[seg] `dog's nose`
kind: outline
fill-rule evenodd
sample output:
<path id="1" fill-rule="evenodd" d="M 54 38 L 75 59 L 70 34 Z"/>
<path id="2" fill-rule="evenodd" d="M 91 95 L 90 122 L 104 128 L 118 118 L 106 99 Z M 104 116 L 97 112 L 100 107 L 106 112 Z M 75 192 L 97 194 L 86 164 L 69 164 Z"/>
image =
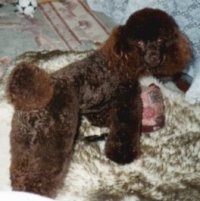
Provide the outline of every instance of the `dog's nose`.
<path id="1" fill-rule="evenodd" d="M 146 63 L 149 67 L 156 67 L 160 64 L 162 59 L 160 54 L 159 51 L 149 51 L 151 52 L 146 52 L 145 56 L 144 54 L 144 59 Z"/>

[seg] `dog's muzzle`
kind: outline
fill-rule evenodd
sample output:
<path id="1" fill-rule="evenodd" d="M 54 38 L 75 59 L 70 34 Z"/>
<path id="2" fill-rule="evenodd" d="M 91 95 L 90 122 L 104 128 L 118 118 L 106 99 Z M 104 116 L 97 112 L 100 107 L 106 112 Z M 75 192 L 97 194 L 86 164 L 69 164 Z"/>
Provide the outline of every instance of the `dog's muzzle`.
<path id="1" fill-rule="evenodd" d="M 162 63 L 164 58 L 163 55 L 161 46 L 158 44 L 149 42 L 149 43 L 146 44 L 146 48 L 143 51 L 143 57 L 144 61 L 147 65 L 149 68 L 153 68 L 157 67 Z"/>
<path id="2" fill-rule="evenodd" d="M 163 57 L 160 52 L 159 50 L 156 50 L 152 51 L 146 51 L 144 55 L 144 59 L 145 63 L 149 66 L 147 67 L 153 68 L 158 66 L 162 63 L 163 59 Z"/>

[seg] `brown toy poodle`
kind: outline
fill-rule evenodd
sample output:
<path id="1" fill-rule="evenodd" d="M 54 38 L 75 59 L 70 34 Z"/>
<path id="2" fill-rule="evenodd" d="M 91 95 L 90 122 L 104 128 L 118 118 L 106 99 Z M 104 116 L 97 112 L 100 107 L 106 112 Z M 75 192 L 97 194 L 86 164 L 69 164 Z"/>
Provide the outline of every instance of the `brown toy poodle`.
<path id="1" fill-rule="evenodd" d="M 140 90 L 139 77 L 147 73 L 152 74 L 157 77 L 168 76 L 172 76 L 177 73 L 181 72 L 190 59 L 191 55 L 191 50 L 188 40 L 180 30 L 173 18 L 161 10 L 146 8 L 131 15 L 125 25 L 118 26 L 114 28 L 110 36 L 100 48 L 86 58 L 71 64 L 51 74 L 29 63 L 21 63 L 16 66 L 9 76 L 7 87 L 7 95 L 10 102 L 14 105 L 15 111 L 12 121 L 11 140 L 11 165 L 10 169 L 12 186 L 14 190 L 20 190 L 38 193 L 52 197 L 56 195 L 56 191 L 62 184 L 64 177 L 68 170 L 80 120 L 80 114 L 97 113 L 102 111 L 105 107 L 109 107 L 110 125 L 109 124 L 110 131 L 105 144 L 105 153 L 108 158 L 117 163 L 124 164 L 132 162 L 138 155 L 140 151 L 141 117 L 142 119 L 142 105 L 140 95 Z"/>

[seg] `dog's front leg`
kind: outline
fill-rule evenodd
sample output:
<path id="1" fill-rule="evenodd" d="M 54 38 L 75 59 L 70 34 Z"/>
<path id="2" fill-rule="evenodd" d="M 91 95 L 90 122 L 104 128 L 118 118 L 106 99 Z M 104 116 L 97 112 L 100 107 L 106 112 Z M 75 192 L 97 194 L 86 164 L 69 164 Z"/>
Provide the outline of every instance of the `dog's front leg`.
<path id="1" fill-rule="evenodd" d="M 122 164 L 130 163 L 137 157 L 139 153 L 140 135 L 141 131 L 142 109 L 142 102 L 140 96 L 140 87 L 138 82 L 130 82 L 121 85 L 118 89 L 116 99 L 113 104 L 111 112 L 111 123 L 110 128 L 111 130 L 106 142 L 105 149 L 105 153 L 108 158 L 117 163 Z"/>

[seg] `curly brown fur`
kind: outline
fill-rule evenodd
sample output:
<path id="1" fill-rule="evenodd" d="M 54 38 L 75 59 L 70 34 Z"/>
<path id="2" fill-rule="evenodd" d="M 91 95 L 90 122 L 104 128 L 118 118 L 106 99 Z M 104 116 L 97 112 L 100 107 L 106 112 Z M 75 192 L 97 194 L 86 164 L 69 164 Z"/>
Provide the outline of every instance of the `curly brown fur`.
<path id="1" fill-rule="evenodd" d="M 15 113 L 12 120 L 11 143 L 11 166 L 10 170 L 13 189 L 29 191 L 49 196 L 54 196 L 58 187 L 62 184 L 63 179 L 63 175 L 67 172 L 79 123 L 80 114 L 97 113 L 102 110 L 105 106 L 109 105 L 110 131 L 105 147 L 105 153 L 108 158 L 120 164 L 124 164 L 129 163 L 137 157 L 140 151 L 141 116 L 142 112 L 140 93 L 140 87 L 138 79 L 146 73 L 150 73 L 156 76 L 171 76 L 176 73 L 181 71 L 190 59 L 191 53 L 188 40 L 180 31 L 173 19 L 165 13 L 161 11 L 147 8 L 137 12 L 130 16 L 126 24 L 115 28 L 104 45 L 86 58 L 71 64 L 47 76 L 44 71 L 30 64 L 22 63 L 16 66 L 10 76 L 7 87 L 8 98 L 15 107 Z M 46 93 L 46 89 L 51 92 Z M 30 100 L 35 100 L 33 104 Z"/>
<path id="2" fill-rule="evenodd" d="M 18 109 L 23 108 L 27 110 L 37 108 L 43 108 L 49 101 L 49 97 L 52 97 L 53 93 L 53 89 L 50 77 L 49 76 L 45 71 L 42 71 L 32 64 L 22 63 L 11 73 L 10 78 L 9 83 L 7 91 L 13 92 L 8 94 L 10 102 L 14 104 L 16 109 Z M 14 80 L 13 78 L 14 75 Z"/>

